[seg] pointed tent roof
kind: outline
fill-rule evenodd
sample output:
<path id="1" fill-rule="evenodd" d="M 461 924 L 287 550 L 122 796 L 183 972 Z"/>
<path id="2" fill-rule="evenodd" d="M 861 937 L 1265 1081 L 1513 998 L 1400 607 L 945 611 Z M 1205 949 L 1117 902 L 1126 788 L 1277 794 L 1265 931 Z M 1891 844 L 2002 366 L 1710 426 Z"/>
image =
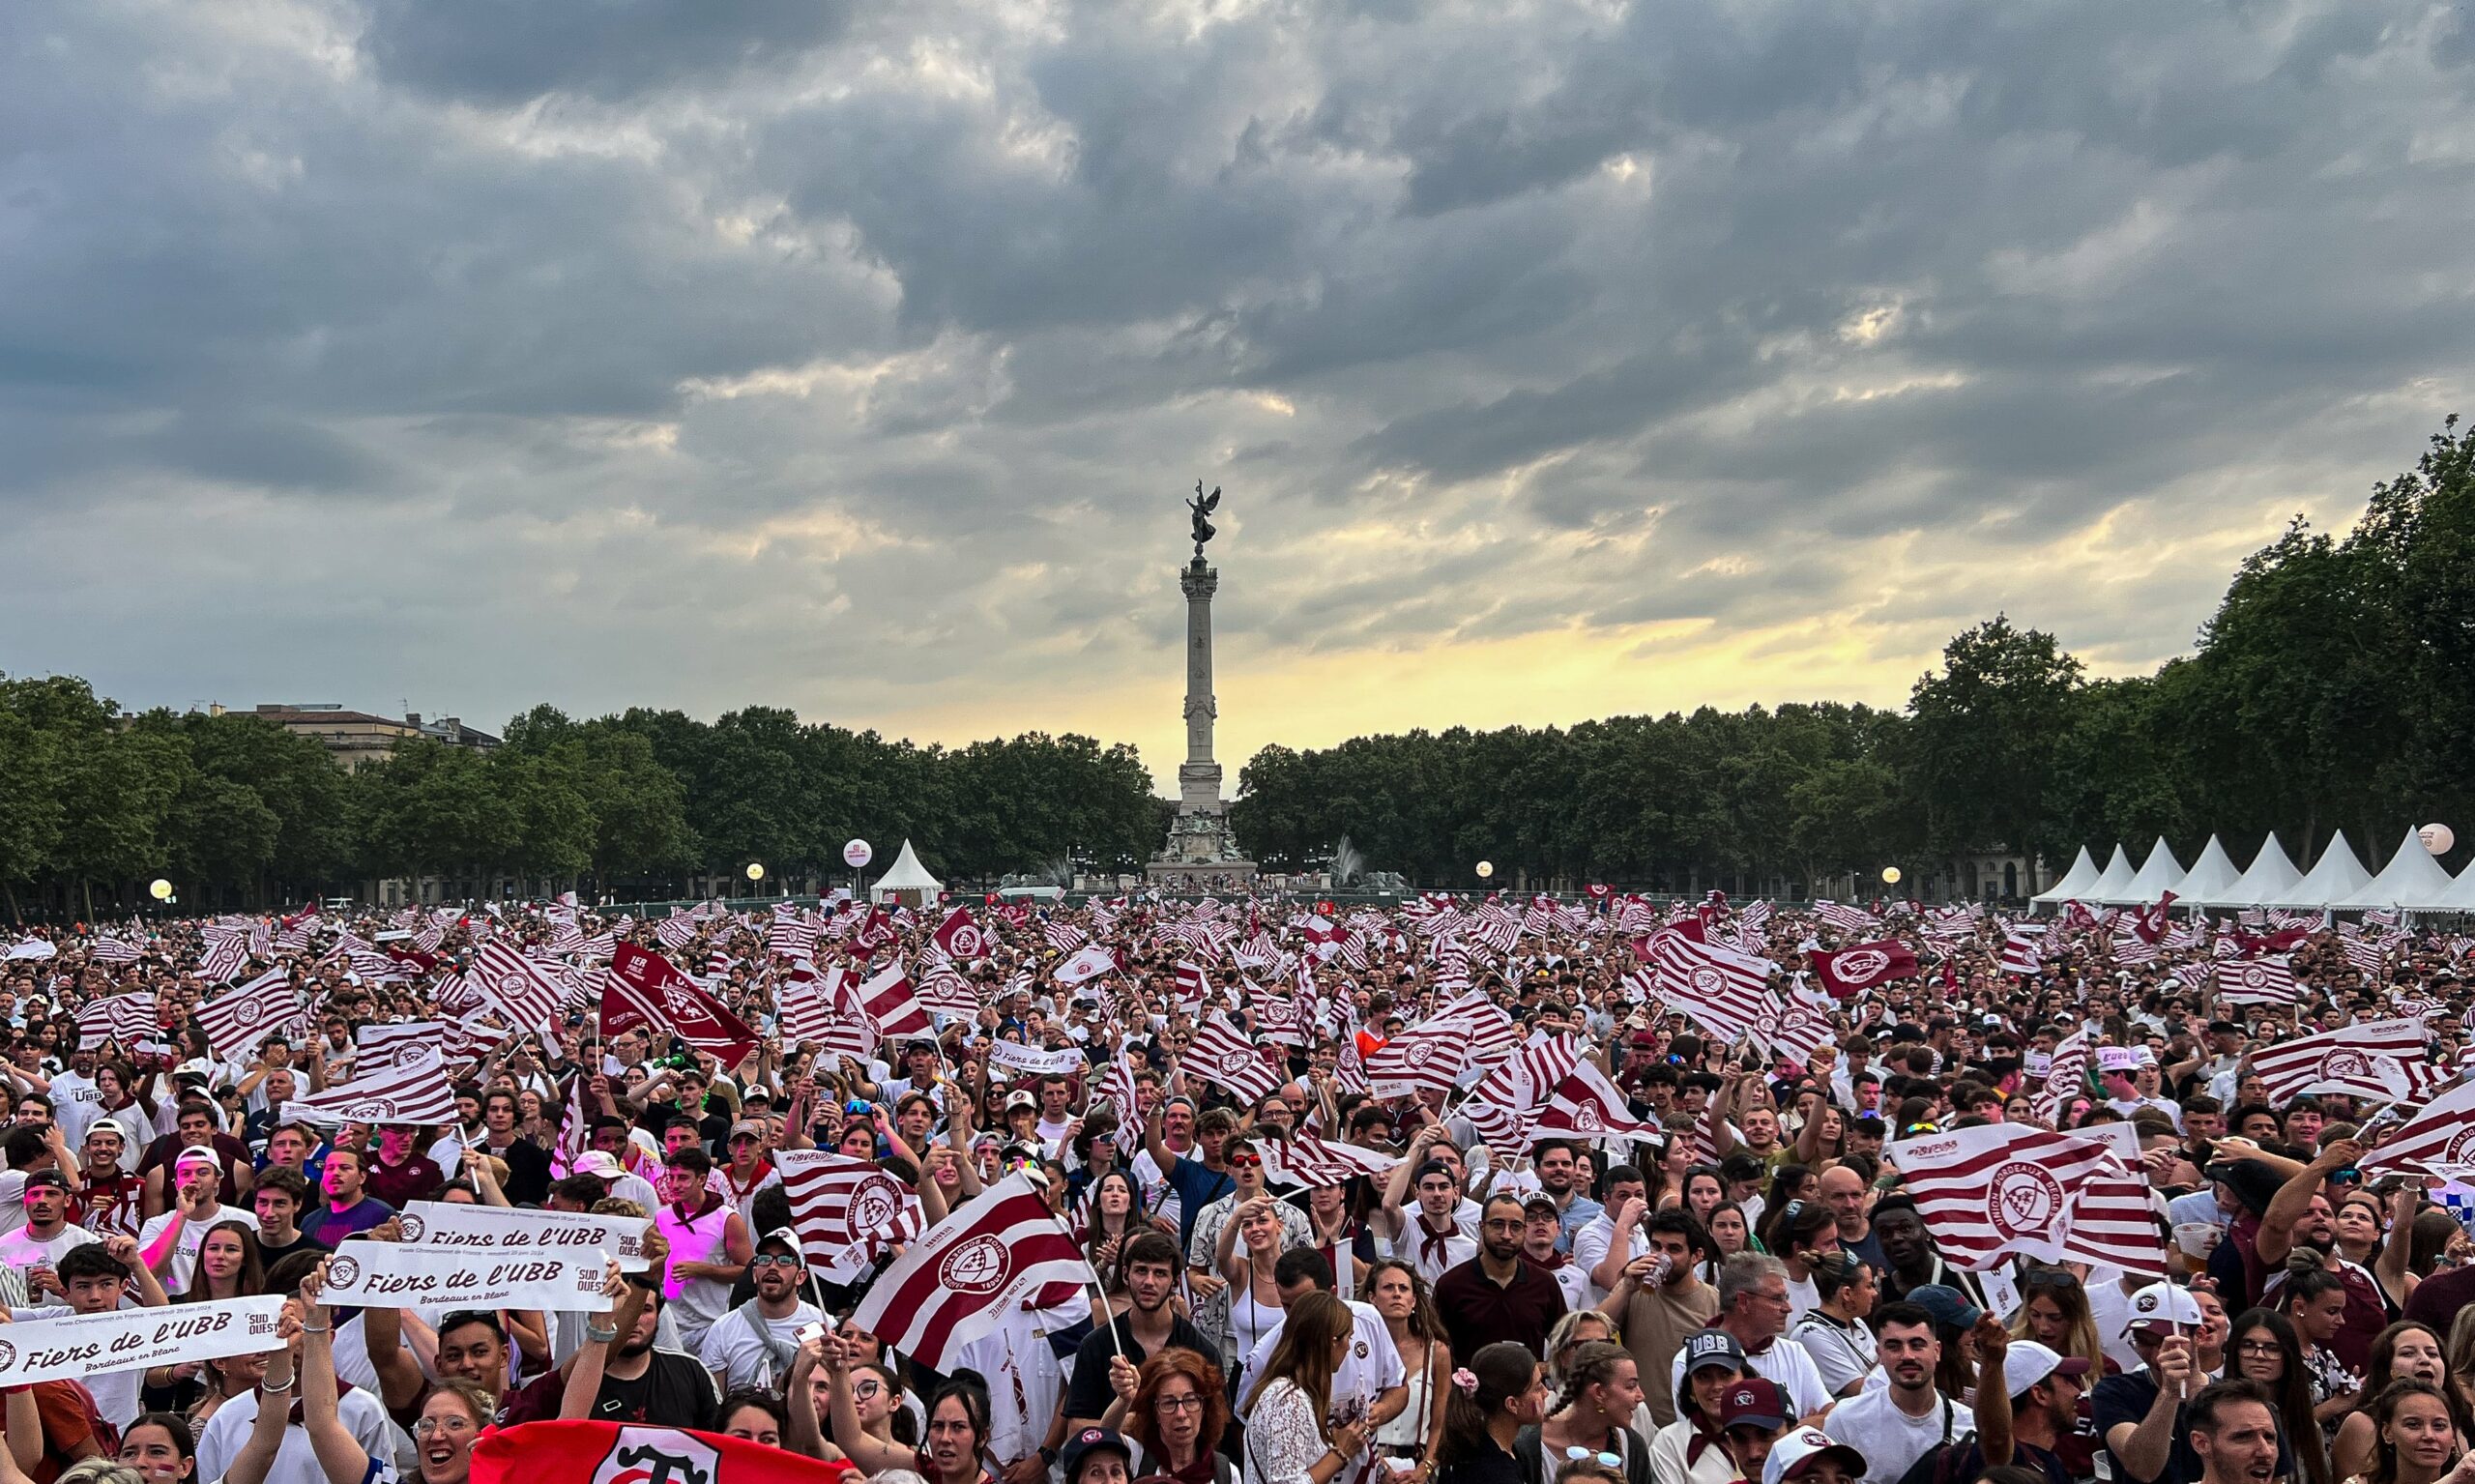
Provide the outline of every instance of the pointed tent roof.
<path id="1" fill-rule="evenodd" d="M 2152 903 L 2187 874 L 2161 836 L 2154 843 L 2148 857 L 2133 879 L 2120 889 L 2120 895 L 2110 900 L 2124 903 Z"/>
<path id="2" fill-rule="evenodd" d="M 2401 908 L 2411 910 L 2431 910 L 2455 886 L 2447 872 L 2436 862 L 2415 829 L 2409 829 L 2396 853 L 2376 877 L 2346 900 L 2332 902 L 2332 907 L 2359 909 Z"/>
<path id="3" fill-rule="evenodd" d="M 2441 912 L 2475 913 L 2475 862 L 2470 862 L 2430 911 Z"/>
<path id="4" fill-rule="evenodd" d="M 2284 850 L 2273 830 L 2267 835 L 2253 861 L 2231 887 L 2210 901 L 2213 906 L 2247 907 L 2281 902 L 2301 879 L 2301 873 Z"/>
<path id="5" fill-rule="evenodd" d="M 2170 888 L 2182 903 L 2197 907 L 2216 904 L 2237 882 L 2239 874 L 2217 836 L 2212 834 L 2189 872 Z"/>
<path id="6" fill-rule="evenodd" d="M 2098 880 L 2099 871 L 2084 844 L 2079 851 L 2070 868 L 2055 885 L 2032 899 L 2038 902 L 2062 902 L 2080 898 Z"/>
<path id="7" fill-rule="evenodd" d="M 912 844 L 906 837 L 893 864 L 869 887 L 873 891 L 910 890 L 937 891 L 943 889 L 943 885 L 926 871 L 917 858 Z"/>
<path id="8" fill-rule="evenodd" d="M 2340 829 L 2310 872 L 2281 898 L 2266 901 L 2263 905 L 2325 910 L 2355 896 L 2370 883 L 2371 878 Z"/>
<path id="9" fill-rule="evenodd" d="M 2097 880 L 2081 894 L 2080 899 L 2088 902 L 2119 901 L 2121 888 L 2127 886 L 2136 873 L 2122 845 L 2118 842 L 2106 867 Z"/>

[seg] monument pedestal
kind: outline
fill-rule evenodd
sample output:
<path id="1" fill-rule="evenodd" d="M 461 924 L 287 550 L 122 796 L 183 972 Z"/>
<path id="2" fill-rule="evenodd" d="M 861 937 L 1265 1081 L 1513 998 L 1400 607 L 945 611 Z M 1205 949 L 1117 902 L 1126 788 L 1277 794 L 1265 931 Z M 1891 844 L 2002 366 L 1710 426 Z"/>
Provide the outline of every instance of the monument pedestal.
<path id="1" fill-rule="evenodd" d="M 1212 752 L 1216 704 L 1212 689 L 1213 658 L 1210 608 L 1218 574 L 1202 557 L 1200 543 L 1209 533 L 1199 529 L 1197 555 L 1180 572 L 1180 587 L 1187 600 L 1187 686 L 1184 707 L 1188 735 L 1188 756 L 1179 769 L 1179 809 L 1163 849 L 1145 868 L 1150 885 L 1194 888 L 1252 882 L 1257 863 L 1245 858 L 1229 828 L 1221 794 L 1223 772 Z"/>

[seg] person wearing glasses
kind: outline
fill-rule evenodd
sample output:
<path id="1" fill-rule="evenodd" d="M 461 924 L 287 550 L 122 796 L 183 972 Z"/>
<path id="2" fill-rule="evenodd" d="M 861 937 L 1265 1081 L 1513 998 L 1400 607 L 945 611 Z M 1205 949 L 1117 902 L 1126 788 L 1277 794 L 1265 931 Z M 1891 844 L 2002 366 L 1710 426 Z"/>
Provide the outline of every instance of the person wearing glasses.
<path id="1" fill-rule="evenodd" d="M 1833 1398 L 1804 1346 L 1785 1339 L 1791 1308 L 1786 1266 L 1777 1258 L 1758 1253 L 1737 1253 L 1721 1266 L 1718 1284 L 1719 1315 L 1712 1327 L 1732 1335 L 1742 1349 L 1749 1371 L 1775 1383 L 1787 1397 L 1796 1418 L 1821 1413 Z M 1679 1350 L 1667 1382 L 1672 1388 L 1680 1382 L 1683 1354 Z"/>
<path id="2" fill-rule="evenodd" d="M 1125 1413 L 1124 1433 L 1135 1445 L 1130 1469 L 1136 1479 L 1166 1477 L 1179 1484 L 1234 1484 L 1236 1469 L 1218 1450 L 1231 1417 L 1223 1373 L 1196 1351 L 1173 1348 L 1156 1353 L 1144 1361 Z"/>
<path id="3" fill-rule="evenodd" d="M 698 1353 L 725 1395 L 747 1388 L 772 1389 L 789 1373 L 797 1353 L 801 1328 L 825 1322 L 820 1309 L 802 1299 L 800 1291 L 806 1265 L 795 1234 L 777 1229 L 757 1241 L 748 1265 L 756 1295 L 714 1322 L 706 1334 Z"/>
<path id="4" fill-rule="evenodd" d="M 756 1196 L 765 1189 L 780 1187 L 783 1180 L 770 1157 L 768 1127 L 762 1120 L 742 1120 L 732 1124 L 727 1139 L 727 1162 L 716 1174 L 726 1198 L 752 1228 Z"/>
<path id="5" fill-rule="evenodd" d="M 1234 1186 L 1227 1194 L 1199 1208 L 1187 1249 L 1195 1325 L 1205 1333 L 1220 1337 L 1224 1346 L 1217 1357 L 1224 1366 L 1233 1366 L 1244 1352 L 1230 1349 L 1232 1309 L 1241 1296 L 1231 1292 L 1226 1275 L 1240 1248 L 1241 1228 L 1236 1213 L 1267 1193 L 1261 1148 L 1244 1136 L 1231 1136 L 1222 1147 L 1222 1160 Z M 1270 1218 L 1279 1224 L 1276 1251 L 1311 1245 L 1313 1233 L 1305 1213 L 1287 1202 L 1270 1201 Z"/>

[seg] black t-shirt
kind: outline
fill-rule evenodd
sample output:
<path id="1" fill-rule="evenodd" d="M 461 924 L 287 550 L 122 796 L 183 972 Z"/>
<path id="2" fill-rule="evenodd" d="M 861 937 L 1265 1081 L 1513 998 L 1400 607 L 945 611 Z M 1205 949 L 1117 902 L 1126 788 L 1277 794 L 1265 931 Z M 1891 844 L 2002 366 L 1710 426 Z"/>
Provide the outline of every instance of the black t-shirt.
<path id="1" fill-rule="evenodd" d="M 1980 1478 L 1986 1469 L 1981 1441 L 1972 1438 L 1925 1452 L 1903 1477 L 1899 1484 L 1956 1484 Z M 2077 1484 L 2073 1474 L 2054 1453 L 2015 1440 L 2013 1465 L 2040 1471 L 2051 1484 Z"/>
<path id="2" fill-rule="evenodd" d="M 697 1115 L 700 1141 L 718 1158 L 726 1152 L 725 1145 L 731 1121 L 726 1113 L 717 1109 L 714 1099 L 709 1094 Z M 682 1111 L 674 1099 L 648 1104 L 637 1119 L 638 1125 L 648 1130 L 658 1140 L 663 1139 L 670 1120 Z"/>
<path id="3" fill-rule="evenodd" d="M 1440 1472 L 1438 1484 L 1523 1484 L 1522 1469 L 1514 1455 L 1495 1445 L 1490 1438 L 1481 1451 L 1446 1466 Z"/>
<path id="4" fill-rule="evenodd" d="M 1109 1327 L 1096 1327 L 1080 1343 L 1064 1408 L 1068 1418 L 1099 1418 L 1117 1395 L 1109 1380 L 1110 1358 L 1121 1351 L 1131 1363 L 1140 1366 L 1149 1356 L 1131 1335 L 1131 1316 L 1120 1315 Z M 1187 1320 L 1173 1315 L 1167 1349 L 1190 1349 L 1218 1364 L 1220 1350 Z"/>
<path id="5" fill-rule="evenodd" d="M 271 1267 L 281 1259 L 297 1252 L 309 1251 L 323 1254 L 331 1250 L 329 1245 L 298 1232 L 294 1240 L 285 1244 L 277 1245 L 261 1240 L 259 1246 L 261 1259 L 264 1266 Z"/>
<path id="6" fill-rule="evenodd" d="M 626 1382 L 604 1374 L 590 1419 L 685 1428 L 706 1427 L 719 1400 L 711 1373 L 691 1355 L 655 1349 L 649 1355 L 650 1363 L 642 1378 Z M 557 1417 L 565 1388 L 565 1377 L 556 1369 L 526 1384 L 503 1409 L 508 1424 Z"/>

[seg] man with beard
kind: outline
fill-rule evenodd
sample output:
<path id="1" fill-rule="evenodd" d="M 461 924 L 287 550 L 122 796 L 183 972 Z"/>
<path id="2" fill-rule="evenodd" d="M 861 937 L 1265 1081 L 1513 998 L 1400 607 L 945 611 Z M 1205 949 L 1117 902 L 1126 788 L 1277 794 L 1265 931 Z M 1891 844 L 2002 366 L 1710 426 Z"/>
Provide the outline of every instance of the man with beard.
<path id="1" fill-rule="evenodd" d="M 1064 1406 L 1067 1433 L 1097 1426 L 1116 1394 L 1111 1378 L 1120 1356 L 1128 1368 L 1139 1368 L 1147 1357 L 1166 1348 L 1189 1349 L 1209 1358 L 1219 1355 L 1218 1346 L 1171 1307 L 1178 1286 L 1179 1257 L 1176 1242 L 1164 1234 L 1145 1231 L 1127 1242 L 1119 1260 L 1131 1308 L 1087 1335 L 1080 1343 Z"/>
<path id="2" fill-rule="evenodd" d="M 377 1226 L 395 1214 L 392 1208 L 367 1196 L 364 1189 L 366 1154 L 363 1149 L 339 1147 L 330 1151 L 320 1179 L 324 1200 L 303 1219 L 303 1233 L 317 1243 L 332 1248 L 348 1237 Z"/>
<path id="3" fill-rule="evenodd" d="M 1519 1341 L 1536 1354 L 1546 1354 L 1549 1332 L 1567 1309 L 1562 1288 L 1552 1274 L 1528 1262 L 1522 1253 L 1527 1224 L 1524 1203 L 1517 1197 L 1500 1194 L 1487 1201 L 1480 1219 L 1477 1257 L 1445 1272 L 1433 1291 L 1455 1355 L 1473 1355 L 1487 1344 L 1506 1340 Z"/>
<path id="4" fill-rule="evenodd" d="M 698 1353 L 724 1394 L 743 1388 L 777 1389 L 777 1381 L 788 1376 L 799 1346 L 798 1331 L 808 1324 L 823 1323 L 822 1311 L 800 1298 L 799 1286 L 804 1271 L 804 1260 L 795 1235 L 778 1229 L 759 1240 L 748 1265 L 756 1295 L 718 1319 L 708 1330 Z"/>
<path id="5" fill-rule="evenodd" d="M 2199 1484 L 2263 1484 L 2275 1475 L 2281 1444 L 2277 1416 L 2256 1389 L 2240 1381 L 2225 1381 L 2209 1385 L 2192 1402 L 2188 1443 L 2202 1465 Z"/>
<path id="6" fill-rule="evenodd" d="M 60 1283 L 53 1270 L 61 1257 L 73 1248 L 101 1240 L 97 1234 L 68 1221 L 71 1200 L 66 1178 L 56 1169 L 44 1169 L 28 1173 L 20 1198 L 24 1219 L 22 1226 L 0 1237 L 0 1266 L 24 1274 L 31 1297 L 61 1296 Z"/>
<path id="7" fill-rule="evenodd" d="M 1719 1311 L 1717 1294 L 1697 1276 L 1699 1263 L 1717 1257 L 1717 1249 L 1691 1213 L 1677 1207 L 1654 1211 L 1641 1223 L 1647 1241 L 1650 1268 L 1627 1296 L 1621 1318 L 1620 1339 L 1635 1357 L 1638 1374 L 1654 1378 L 1669 1373 L 1691 1334 L 1705 1327 Z M 1676 1419 L 1676 1391 L 1652 1384 L 1645 1388 L 1649 1411 L 1663 1428 Z"/>
<path id="8" fill-rule="evenodd" d="M 1896 1301 L 1919 1287 L 1946 1285 L 1973 1296 L 1976 1289 L 1966 1276 L 1948 1269 L 1936 1248 L 1911 1197 L 1895 1193 L 1878 1201 L 1868 1216 L 1872 1236 L 1878 1244 L 1887 1268 L 1881 1273 L 1881 1300 Z"/>
<path id="9" fill-rule="evenodd" d="M 660 1427 L 692 1428 L 708 1425 L 718 1400 L 712 1373 L 692 1354 L 655 1348 L 654 1340 L 663 1304 L 659 1289 L 643 1274 L 628 1275 L 612 1310 L 588 1320 L 584 1343 L 562 1375 L 555 1372 L 527 1385 L 506 1408 L 508 1423 L 569 1416 Z"/>
<path id="10" fill-rule="evenodd" d="M 210 1148 L 188 1148 L 175 1154 L 172 1167 L 177 1201 L 171 1209 L 145 1222 L 138 1237 L 143 1263 L 158 1273 L 167 1291 L 184 1292 L 190 1282 L 200 1245 L 213 1226 L 227 1220 L 237 1221 L 256 1231 L 254 1212 L 219 1204 L 217 1192 L 222 1177 L 218 1155 Z"/>
<path id="11" fill-rule="evenodd" d="M 1834 1407 L 1820 1426 L 1831 1439 L 1851 1444 L 1867 1459 L 1866 1484 L 1895 1484 L 1919 1458 L 1943 1443 L 1965 1439 L 1974 1431 L 1970 1413 L 1936 1389 L 1936 1380 L 1942 1353 L 1932 1314 L 1919 1305 L 1902 1302 L 1886 1305 L 1876 1314 L 1878 1360 L 1890 1384 L 1863 1390 Z"/>

